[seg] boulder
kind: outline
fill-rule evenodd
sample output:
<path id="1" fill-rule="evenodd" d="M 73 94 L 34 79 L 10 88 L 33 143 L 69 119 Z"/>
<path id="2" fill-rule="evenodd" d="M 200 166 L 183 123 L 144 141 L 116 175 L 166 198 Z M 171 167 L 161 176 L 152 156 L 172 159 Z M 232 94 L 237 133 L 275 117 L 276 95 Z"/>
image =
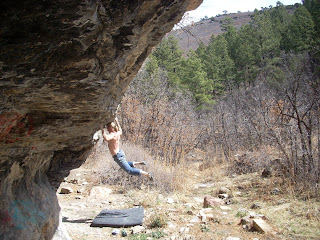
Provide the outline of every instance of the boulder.
<path id="1" fill-rule="evenodd" d="M 99 129 L 99 125 L 114 120 L 116 109 L 130 83 L 151 51 L 182 17 L 184 13 L 199 6 L 202 0 L 151 1 L 147 0 L 134 1 L 128 0 L 94 0 L 86 1 L 64 0 L 47 1 L 27 0 L 14 1 L 1 1 L 0 31 L 0 77 L 1 81 L 0 108 L 0 164 L 1 168 L 0 181 L 0 209 L 13 221 L 0 225 L 0 238 L 5 240 L 16 239 L 51 239 L 58 226 L 60 208 L 57 200 L 56 191 L 65 177 L 69 175 L 71 170 L 80 166 L 86 159 L 94 143 L 93 135 Z"/>
<path id="2" fill-rule="evenodd" d="M 220 209 L 224 211 L 228 211 L 233 209 L 232 208 L 228 206 L 220 206 Z"/>
<path id="3" fill-rule="evenodd" d="M 72 239 L 68 233 L 68 232 L 63 222 L 62 221 L 62 217 L 60 213 L 59 220 L 59 225 L 52 239 L 53 240 L 72 240 Z"/>
<path id="4" fill-rule="evenodd" d="M 223 186 L 223 187 L 220 188 L 218 192 L 220 194 L 230 194 L 231 192 L 232 191 L 228 188 Z"/>
<path id="5" fill-rule="evenodd" d="M 107 199 L 111 198 L 109 197 L 112 192 L 112 189 L 105 187 L 96 186 L 94 187 L 90 190 L 89 199 L 94 200 L 94 201 L 98 199 Z"/>
<path id="6" fill-rule="evenodd" d="M 60 194 L 68 194 L 73 193 L 73 189 L 70 187 L 62 187 L 60 191 Z"/>
<path id="7" fill-rule="evenodd" d="M 222 199 L 228 199 L 230 197 L 229 194 L 219 194 L 218 197 Z"/>
<path id="8" fill-rule="evenodd" d="M 244 229 L 246 229 L 252 231 L 258 231 L 262 233 L 270 233 L 275 234 L 275 232 L 271 227 L 269 224 L 267 224 L 265 220 L 267 218 L 263 215 L 252 212 L 250 214 L 246 216 L 241 218 L 240 225 L 242 225 Z"/>
<path id="9" fill-rule="evenodd" d="M 131 233 L 133 234 L 144 233 L 145 232 L 145 228 L 142 226 L 135 226 L 131 228 Z"/>
<path id="10" fill-rule="evenodd" d="M 258 203 L 251 203 L 253 204 L 249 207 L 252 209 L 259 209 L 263 207 Z"/>
<path id="11" fill-rule="evenodd" d="M 262 219 L 258 219 L 260 218 L 256 219 L 253 219 L 253 228 L 261 233 L 276 234 L 276 232 L 267 222 Z"/>
<path id="12" fill-rule="evenodd" d="M 203 206 L 205 208 L 217 206 L 224 205 L 225 203 L 222 199 L 214 197 L 208 196 L 207 195 L 204 199 Z"/>

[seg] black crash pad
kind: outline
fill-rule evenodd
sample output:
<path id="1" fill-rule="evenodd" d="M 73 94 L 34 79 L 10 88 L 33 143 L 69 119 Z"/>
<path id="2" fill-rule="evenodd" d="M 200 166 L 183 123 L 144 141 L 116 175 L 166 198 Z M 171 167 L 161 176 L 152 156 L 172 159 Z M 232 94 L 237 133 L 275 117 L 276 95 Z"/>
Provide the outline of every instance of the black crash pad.
<path id="1" fill-rule="evenodd" d="M 93 227 L 129 227 L 143 224 L 144 211 L 144 207 L 140 207 L 136 208 L 126 209 L 103 210 L 97 215 L 90 226 Z"/>

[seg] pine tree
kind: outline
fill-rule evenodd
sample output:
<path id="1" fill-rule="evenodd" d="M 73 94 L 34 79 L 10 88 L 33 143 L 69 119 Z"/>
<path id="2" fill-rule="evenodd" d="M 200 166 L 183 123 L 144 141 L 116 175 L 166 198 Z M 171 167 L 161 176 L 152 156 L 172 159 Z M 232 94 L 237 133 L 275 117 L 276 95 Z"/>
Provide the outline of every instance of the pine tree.
<path id="1" fill-rule="evenodd" d="M 233 19 L 230 17 L 225 17 L 221 22 L 221 30 L 224 31 L 228 31 L 229 29 L 229 28 L 233 27 L 233 23 L 234 23 Z"/>
<path id="2" fill-rule="evenodd" d="M 252 17 L 253 21 L 251 22 L 251 26 L 254 34 L 252 40 L 252 44 L 255 50 L 255 54 L 257 55 L 259 63 L 257 62 L 260 68 L 267 66 L 268 60 L 279 56 L 280 50 L 280 41 L 281 39 L 279 35 L 275 30 L 272 23 L 270 14 L 267 10 L 267 12 L 262 12 L 257 13 Z"/>
<path id="3" fill-rule="evenodd" d="M 207 48 L 202 41 L 199 45 L 195 52 L 200 59 L 201 59 L 202 63 L 205 63 L 207 60 Z"/>
<path id="4" fill-rule="evenodd" d="M 157 73 L 159 69 L 158 63 L 156 58 L 152 53 L 147 59 L 145 63 L 145 69 L 147 73 L 151 75 L 153 74 L 157 74 Z"/>
<path id="5" fill-rule="evenodd" d="M 231 26 L 233 27 L 229 27 L 227 32 L 223 34 L 228 44 L 228 53 L 234 64 L 234 68 L 235 74 L 233 83 L 234 87 L 235 87 L 239 88 L 242 83 L 246 81 L 245 80 L 244 72 L 248 69 L 249 65 L 251 65 L 250 61 L 252 61 L 252 56 L 250 56 L 252 51 L 250 44 L 247 40 L 247 36 L 244 36 L 244 31 L 237 31 L 235 27 Z"/>
<path id="6" fill-rule="evenodd" d="M 153 55 L 157 61 L 159 67 L 166 70 L 168 73 L 169 80 L 169 84 L 174 85 L 179 85 L 180 81 L 178 72 L 181 65 L 181 61 L 183 60 L 182 52 L 179 46 L 178 41 L 175 37 L 171 36 L 168 38 L 163 40 L 158 46 L 154 52 Z"/>
<path id="7" fill-rule="evenodd" d="M 304 0 L 303 3 L 303 4 L 309 12 L 311 15 L 313 19 L 313 21 L 315 25 L 315 36 L 318 40 L 320 37 L 320 0 Z"/>
<path id="8" fill-rule="evenodd" d="M 307 9 L 311 15 L 313 19 L 314 25 L 314 33 L 312 50 L 310 51 L 312 56 L 314 60 L 313 60 L 316 66 L 315 65 L 315 70 L 319 78 L 320 74 L 320 25 L 320 0 L 303 0 L 303 4 Z"/>
<path id="9" fill-rule="evenodd" d="M 214 103 L 212 94 L 213 88 L 207 76 L 207 73 L 203 69 L 203 65 L 201 61 L 195 52 L 191 51 L 188 56 L 188 57 L 183 63 L 183 70 L 180 75 L 183 86 L 189 90 L 193 95 L 195 101 L 198 108 L 206 108 Z"/>
<path id="10" fill-rule="evenodd" d="M 218 95 L 223 93 L 224 89 L 230 90 L 232 87 L 233 89 L 235 73 L 235 66 L 233 61 L 229 55 L 228 44 L 224 36 L 222 35 L 215 38 L 213 35 L 207 47 L 206 56 L 204 63 L 204 68 L 207 73 L 209 79 L 210 79 L 212 86 L 214 95 Z"/>
<path id="11" fill-rule="evenodd" d="M 234 84 L 239 87 L 240 85 L 250 83 L 256 78 L 257 69 L 256 64 L 258 62 L 259 58 L 255 53 L 254 45 L 251 43 L 255 40 L 253 28 L 249 25 L 243 25 L 238 32 L 235 32 L 235 29 L 230 28 L 228 32 L 225 35 L 228 43 L 229 55 L 232 59 L 235 65 L 236 74 Z"/>
<path id="12" fill-rule="evenodd" d="M 315 26 L 311 15 L 308 11 L 305 6 L 300 6 L 299 8 L 295 10 L 294 15 L 290 24 L 287 31 L 286 35 L 284 36 L 284 40 L 287 41 L 286 49 L 287 51 L 294 50 L 295 52 L 299 52 L 307 50 L 309 50 L 312 44 L 315 32 L 314 30 Z"/>
<path id="13" fill-rule="evenodd" d="M 276 7 L 270 9 L 269 11 L 271 19 L 272 24 L 272 28 L 273 28 L 275 33 L 280 40 L 280 49 L 283 50 L 287 47 L 286 46 L 287 42 L 283 40 L 283 36 L 284 36 L 287 30 L 292 19 L 292 18 L 285 6 L 280 2 L 278 1 Z"/>

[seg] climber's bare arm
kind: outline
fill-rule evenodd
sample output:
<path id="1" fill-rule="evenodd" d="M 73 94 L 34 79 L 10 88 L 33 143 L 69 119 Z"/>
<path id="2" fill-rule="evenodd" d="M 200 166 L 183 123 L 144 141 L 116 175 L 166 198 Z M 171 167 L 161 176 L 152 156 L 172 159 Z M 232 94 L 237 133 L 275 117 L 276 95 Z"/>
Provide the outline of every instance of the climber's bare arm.
<path id="1" fill-rule="evenodd" d="M 103 137 L 105 141 L 109 141 L 113 139 L 115 139 L 115 134 L 113 133 L 106 134 L 106 132 L 105 132 L 103 127 L 101 125 L 100 128 L 102 132 Z"/>
<path id="2" fill-rule="evenodd" d="M 115 121 L 116 125 L 117 123 L 118 129 L 117 133 L 120 135 L 122 134 L 122 129 L 118 121 L 118 119 L 116 116 Z"/>

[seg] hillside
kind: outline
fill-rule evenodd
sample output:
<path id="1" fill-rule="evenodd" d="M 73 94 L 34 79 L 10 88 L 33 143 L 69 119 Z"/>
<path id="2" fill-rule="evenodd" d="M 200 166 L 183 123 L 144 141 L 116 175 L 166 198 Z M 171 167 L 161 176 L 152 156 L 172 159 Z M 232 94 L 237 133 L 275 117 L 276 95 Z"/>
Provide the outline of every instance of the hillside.
<path id="1" fill-rule="evenodd" d="M 246 12 L 242 13 L 238 13 L 226 14 L 219 16 L 214 17 L 213 19 L 209 18 L 210 19 L 203 20 L 193 24 L 186 27 L 171 31 L 166 36 L 172 36 L 176 37 L 179 41 L 180 46 L 185 54 L 190 50 L 196 50 L 201 41 L 206 45 L 207 45 L 212 35 L 216 36 L 223 33 L 221 27 L 223 20 L 227 17 L 232 18 L 234 22 L 233 25 L 238 29 L 243 25 L 248 24 L 251 20 L 250 16 L 254 13 L 252 12 Z"/>
<path id="2" fill-rule="evenodd" d="M 176 37 L 179 41 L 180 46 L 185 55 L 191 50 L 196 50 L 201 41 L 206 45 L 208 44 L 210 39 L 212 35 L 217 36 L 223 33 L 221 27 L 225 18 L 229 17 L 233 20 L 233 24 L 238 30 L 242 26 L 249 23 L 254 12 L 241 12 L 237 13 L 232 13 L 219 15 L 206 19 L 200 21 L 192 24 L 185 27 L 173 30 L 165 36 L 172 36 Z M 294 11 L 300 4 L 296 4 L 294 5 L 289 5 L 285 6 L 286 10 L 292 15 Z M 264 8 L 265 11 L 269 8 Z"/>

